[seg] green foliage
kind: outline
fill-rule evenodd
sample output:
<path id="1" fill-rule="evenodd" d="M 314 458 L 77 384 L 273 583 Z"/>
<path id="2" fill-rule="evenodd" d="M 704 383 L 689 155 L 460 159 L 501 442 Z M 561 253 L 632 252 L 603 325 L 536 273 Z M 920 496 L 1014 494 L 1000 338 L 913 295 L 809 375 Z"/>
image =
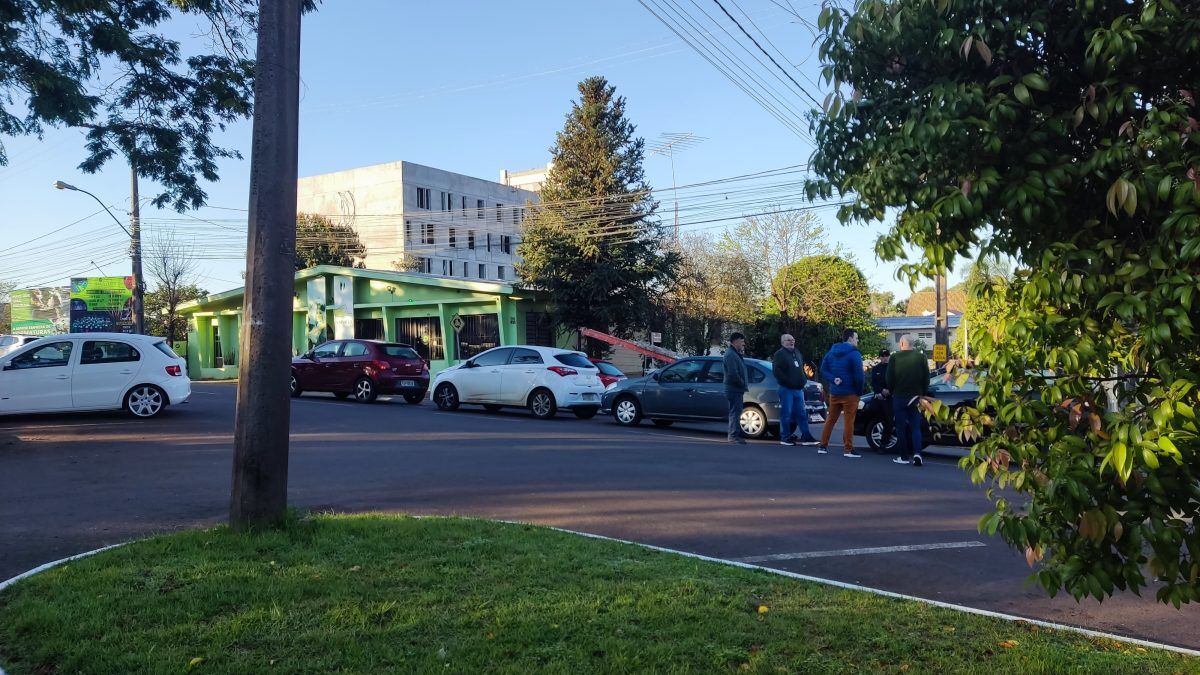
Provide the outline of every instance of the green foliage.
<path id="1" fill-rule="evenodd" d="M 1003 341 L 1003 325 L 1014 309 L 1014 301 L 1009 297 L 1011 272 L 1005 265 L 993 259 L 981 258 L 972 264 L 963 283 L 966 294 L 966 303 L 959 328 L 951 345 L 951 353 L 959 357 L 974 353 L 975 349 L 968 344 L 968 340 L 977 340 L 980 334 L 986 332 L 994 344 Z"/>
<path id="2" fill-rule="evenodd" d="M 247 43 L 254 42 L 258 3 L 248 0 L 134 0 L 128 1 L 12 0 L 0 15 L 0 136 L 42 135 L 45 127 L 74 127 L 86 130 L 87 155 L 78 168 L 93 174 L 117 154 L 125 156 L 141 176 L 155 180 L 163 189 L 152 201 L 157 207 L 168 203 L 178 210 L 203 206 L 207 196 L 197 180 L 218 181 L 216 159 L 241 156 L 237 151 L 214 144 L 212 135 L 251 113 L 255 63 Z M 175 19 L 199 22 L 209 35 L 208 52 L 186 53 L 180 43 L 163 35 L 164 25 Z M 0 166 L 8 162 L 0 144 Z"/>
<path id="3" fill-rule="evenodd" d="M 726 324 L 744 324 L 753 322 L 758 314 L 751 263 L 743 258 L 726 256 L 718 247 L 719 238 L 705 233 L 686 233 L 681 236 L 679 248 L 680 260 L 672 287 L 658 299 L 655 326 L 660 327 L 664 337 L 663 344 L 686 353 L 703 354 L 714 342 L 720 343 Z"/>
<path id="4" fill-rule="evenodd" d="M 843 221 L 881 220 L 889 208 L 900 211 L 896 223 L 876 248 L 885 260 L 903 259 L 906 245 L 923 251 L 923 259 L 902 266 L 914 278 L 948 268 L 971 249 L 1015 258 L 1021 268 L 1009 292 L 1015 311 L 972 341 L 987 372 L 980 380 L 982 412 L 962 421 L 961 432 L 987 421 L 994 430 L 963 463 L 974 479 L 1016 492 L 990 493 L 996 506 L 979 524 L 1024 552 L 1047 591 L 1102 598 L 1118 589 L 1140 590 L 1150 577 L 1160 581 L 1157 598 L 1176 605 L 1200 599 L 1200 433 L 1196 419 L 1200 358 L 1194 323 L 1200 298 L 1200 127 L 1195 99 L 1200 20 L 1193 4 L 1166 0 L 1085 0 L 1031 3 L 1014 0 L 862 0 L 850 11 L 829 4 L 820 14 L 822 72 L 838 91 L 814 122 L 817 142 L 810 196 L 850 195 L 854 202 L 839 212 Z"/>
<path id="5" fill-rule="evenodd" d="M 164 286 L 160 286 L 153 291 L 146 293 L 144 297 L 144 307 L 147 334 L 163 337 L 172 342 L 185 338 L 187 334 L 187 317 L 176 312 L 179 305 L 209 295 L 206 291 L 194 284 L 187 284 L 173 288 Z"/>
<path id="6" fill-rule="evenodd" d="M 554 299 L 550 314 L 555 324 L 570 329 L 586 327 L 623 333 L 646 326 L 653 314 L 655 296 L 667 286 L 678 264 L 678 254 L 663 249 L 661 224 L 653 217 L 658 204 L 651 198 L 642 167 L 645 141 L 634 136 L 635 126 L 625 117 L 625 101 L 603 77 L 591 77 L 578 84 L 579 100 L 574 103 L 551 151 L 554 162 L 541 193 L 542 203 L 527 205 L 531 217 L 524 223 L 518 272 L 524 284 L 548 291 Z"/>
<path id="7" fill-rule="evenodd" d="M 906 310 L 907 302 L 902 300 L 896 300 L 894 293 L 883 291 L 878 292 L 872 291 L 870 295 L 869 311 L 872 316 L 877 317 L 884 317 L 903 316 Z"/>
<path id="8" fill-rule="evenodd" d="M 366 251 L 354 229 L 347 225 L 333 223 L 330 219 L 324 216 L 312 214 L 299 214 L 297 218 L 295 268 L 301 270 L 324 264 L 337 266 L 363 268 Z"/>

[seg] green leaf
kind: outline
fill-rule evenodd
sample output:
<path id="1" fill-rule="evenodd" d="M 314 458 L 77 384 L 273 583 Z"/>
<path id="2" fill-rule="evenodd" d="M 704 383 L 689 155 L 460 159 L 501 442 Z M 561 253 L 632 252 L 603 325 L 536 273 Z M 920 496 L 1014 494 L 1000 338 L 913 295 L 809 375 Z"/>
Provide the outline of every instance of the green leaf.
<path id="1" fill-rule="evenodd" d="M 1017 83 L 1014 87 L 1013 92 L 1016 99 L 1026 105 L 1032 105 L 1032 98 L 1026 85 L 1022 83 Z"/>
<path id="2" fill-rule="evenodd" d="M 1157 195 L 1159 200 L 1166 200 L 1170 195 L 1171 188 L 1173 183 L 1173 176 L 1166 176 L 1158 183 L 1157 190 Z"/>
<path id="3" fill-rule="evenodd" d="M 1033 73 L 1029 73 L 1022 77 L 1021 82 L 1030 89 L 1045 92 L 1050 91 L 1049 82 L 1040 74 L 1035 72 Z"/>
<path id="4" fill-rule="evenodd" d="M 1147 448 L 1143 448 L 1142 451 L 1144 464 L 1151 469 L 1158 469 L 1160 465 L 1157 455 L 1151 450 Z"/>

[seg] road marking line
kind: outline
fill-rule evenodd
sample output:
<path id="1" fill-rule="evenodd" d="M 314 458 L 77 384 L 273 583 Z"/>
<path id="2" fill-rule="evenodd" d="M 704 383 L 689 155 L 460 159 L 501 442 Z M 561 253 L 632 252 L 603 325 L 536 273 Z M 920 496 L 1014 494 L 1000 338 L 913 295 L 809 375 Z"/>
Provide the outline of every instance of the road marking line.
<path id="1" fill-rule="evenodd" d="M 33 430 L 52 429 L 57 429 L 79 427 L 106 426 L 125 426 L 130 424 L 132 420 L 128 421 L 120 421 L 96 423 L 84 423 L 53 425 L 31 426 L 15 426 L 10 428 L 15 431 Z"/>
<path id="2" fill-rule="evenodd" d="M 955 542 L 864 548 L 788 553 L 746 557 L 733 559 L 738 562 L 752 563 L 817 558 L 851 556 L 901 552 L 984 547 L 985 543 L 978 541 Z"/>

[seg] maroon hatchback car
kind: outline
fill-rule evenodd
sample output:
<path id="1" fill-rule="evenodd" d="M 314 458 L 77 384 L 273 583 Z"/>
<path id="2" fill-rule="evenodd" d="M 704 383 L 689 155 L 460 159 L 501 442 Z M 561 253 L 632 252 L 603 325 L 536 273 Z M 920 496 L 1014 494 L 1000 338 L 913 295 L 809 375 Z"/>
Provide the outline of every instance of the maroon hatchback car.
<path id="1" fill-rule="evenodd" d="M 429 366 L 410 345 L 370 340 L 351 339 L 325 342 L 304 355 L 293 358 L 291 370 L 291 396 L 298 397 L 305 391 L 332 392 L 339 399 L 353 395 L 358 402 L 372 403 L 379 394 L 401 394 L 409 404 L 419 404 L 425 397 L 429 381 Z"/>

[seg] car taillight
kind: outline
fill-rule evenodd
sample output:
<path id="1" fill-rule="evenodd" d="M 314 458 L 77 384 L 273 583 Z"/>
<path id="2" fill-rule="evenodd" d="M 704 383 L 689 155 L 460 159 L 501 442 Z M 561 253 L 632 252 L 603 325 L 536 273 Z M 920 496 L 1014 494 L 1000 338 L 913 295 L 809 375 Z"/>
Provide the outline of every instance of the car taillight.
<path id="1" fill-rule="evenodd" d="M 388 370 L 391 368 L 391 364 L 389 362 L 381 360 L 374 360 L 370 363 L 373 367 L 379 370 Z"/>
<path id="2" fill-rule="evenodd" d="M 165 367 L 166 373 L 171 376 L 182 376 L 182 370 L 181 366 L 177 365 L 169 365 Z"/>
<path id="3" fill-rule="evenodd" d="M 547 369 L 559 375 L 564 377 L 572 375 L 577 375 L 578 371 L 573 368 L 562 366 L 551 366 Z"/>

